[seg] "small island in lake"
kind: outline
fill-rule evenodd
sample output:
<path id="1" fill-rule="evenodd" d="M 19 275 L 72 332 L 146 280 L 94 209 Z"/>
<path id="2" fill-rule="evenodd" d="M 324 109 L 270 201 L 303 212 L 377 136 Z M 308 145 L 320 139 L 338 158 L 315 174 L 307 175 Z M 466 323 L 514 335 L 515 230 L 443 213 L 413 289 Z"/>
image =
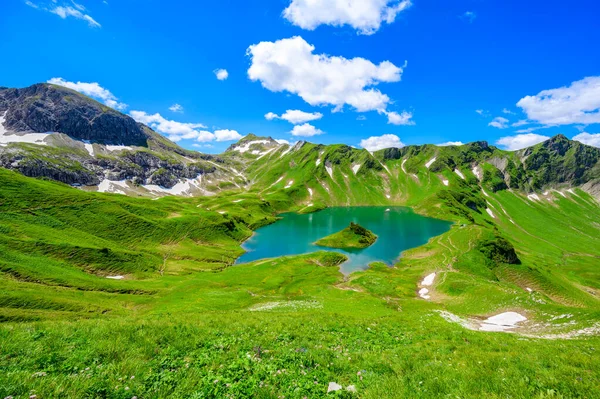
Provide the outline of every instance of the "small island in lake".
<path id="1" fill-rule="evenodd" d="M 343 249 L 344 248 L 360 248 L 358 249 L 366 248 L 374 244 L 377 239 L 376 235 L 367 229 L 355 223 L 351 222 L 348 227 L 338 232 L 323 238 L 314 243 L 316 245 L 326 247 Z"/>

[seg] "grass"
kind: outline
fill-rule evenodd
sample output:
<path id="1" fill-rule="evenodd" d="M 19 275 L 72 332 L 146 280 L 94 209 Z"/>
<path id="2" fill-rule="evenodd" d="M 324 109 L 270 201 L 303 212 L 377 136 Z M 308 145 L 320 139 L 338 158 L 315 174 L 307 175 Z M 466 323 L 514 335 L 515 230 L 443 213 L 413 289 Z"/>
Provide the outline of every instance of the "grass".
<path id="1" fill-rule="evenodd" d="M 231 190 L 212 197 L 147 199 L 83 192 L 64 185 L 24 177 L 0 169 L 0 397 L 127 398 L 280 398 L 329 397 L 396 398 L 599 398 L 600 373 L 599 336 L 563 341 L 467 330 L 440 317 L 438 310 L 479 319 L 511 309 L 523 313 L 531 320 L 524 332 L 530 335 L 587 328 L 600 321 L 598 259 L 600 208 L 582 191 L 535 202 L 516 192 L 500 191 L 484 196 L 469 168 L 462 168 L 466 181 L 445 167 L 443 158 L 428 169 L 422 166 L 436 154 L 433 146 L 402 167 L 402 159 L 384 160 L 383 165 L 365 167 L 366 154 L 344 159 L 345 148 L 305 145 L 293 159 L 297 167 L 278 169 L 276 152 L 268 169 L 258 162 L 248 172 L 258 180 L 251 191 Z M 242 252 L 240 245 L 257 228 L 276 221 L 279 211 L 309 211 L 313 208 L 351 203 L 413 205 L 419 212 L 457 222 L 450 231 L 404 253 L 394 268 L 376 262 L 368 270 L 344 276 L 337 266 L 345 259 L 339 254 L 324 252 L 231 265 Z M 418 283 L 429 273 L 437 272 L 430 302 L 417 298 Z M 330 382 L 357 389 L 326 394 Z M 331 154 L 333 178 L 318 161 Z M 125 275 L 125 280 L 108 280 L 106 276 Z M 292 155 L 285 155 L 280 163 L 290 165 Z M 355 176 L 351 165 L 363 164 Z M 520 262 L 510 262 L 512 250 Z"/>
<path id="2" fill-rule="evenodd" d="M 315 244 L 319 246 L 333 248 L 366 248 L 374 244 L 377 239 L 377 236 L 367 229 L 355 223 L 351 222 L 348 227 L 338 232 L 318 240 Z"/>

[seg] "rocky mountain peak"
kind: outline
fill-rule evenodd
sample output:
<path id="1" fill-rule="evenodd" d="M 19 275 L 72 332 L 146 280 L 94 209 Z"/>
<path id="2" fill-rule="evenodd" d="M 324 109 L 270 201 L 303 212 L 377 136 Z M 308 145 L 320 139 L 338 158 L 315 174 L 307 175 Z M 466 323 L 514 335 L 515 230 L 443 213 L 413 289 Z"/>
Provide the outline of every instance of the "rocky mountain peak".
<path id="1" fill-rule="evenodd" d="M 20 89 L 0 89 L 0 112 L 6 113 L 4 126 L 8 131 L 43 133 L 54 132 L 63 133 L 74 139 L 104 144 L 146 146 L 148 137 L 141 125 L 130 117 L 77 92 L 60 86 L 43 83 Z"/>

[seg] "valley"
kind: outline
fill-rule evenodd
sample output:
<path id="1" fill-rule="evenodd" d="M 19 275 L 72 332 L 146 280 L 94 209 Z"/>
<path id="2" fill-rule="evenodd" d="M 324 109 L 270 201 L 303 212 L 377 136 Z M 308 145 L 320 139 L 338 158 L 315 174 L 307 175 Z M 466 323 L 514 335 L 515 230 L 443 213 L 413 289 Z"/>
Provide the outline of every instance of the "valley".
<path id="1" fill-rule="evenodd" d="M 536 146 L 509 153 L 481 141 L 459 146 L 408 146 L 371 152 L 344 145 L 321 145 L 303 141 L 290 144 L 249 134 L 219 156 L 184 150 L 145 126 L 113 110 L 105 110 L 82 95 L 50 87 L 35 87 L 37 94 L 22 103 L 13 99 L 24 94 L 2 94 L 3 138 L 45 133 L 43 144 L 11 139 L 0 141 L 0 368 L 0 397 L 204 398 L 217 397 L 301 398 L 308 397 L 418 398 L 596 397 L 600 378 L 600 263 L 599 150 L 558 136 Z M 134 136 L 79 136 L 68 131 L 69 124 L 46 126 L 43 119 L 19 119 L 22 107 L 58 114 L 75 103 L 71 111 L 96 113 L 117 126 L 129 126 Z M 315 247 L 315 241 L 346 228 L 353 221 L 379 236 L 372 246 L 356 251 Z"/>

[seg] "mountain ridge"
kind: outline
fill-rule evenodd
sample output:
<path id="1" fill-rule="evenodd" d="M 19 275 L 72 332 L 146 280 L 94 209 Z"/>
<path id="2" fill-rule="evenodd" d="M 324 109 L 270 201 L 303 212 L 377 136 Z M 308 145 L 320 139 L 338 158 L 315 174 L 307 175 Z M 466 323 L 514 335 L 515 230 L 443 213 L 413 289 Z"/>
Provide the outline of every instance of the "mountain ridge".
<path id="1" fill-rule="evenodd" d="M 492 192 L 513 188 L 527 194 L 562 188 L 583 187 L 600 199 L 600 149 L 572 141 L 561 134 L 527 149 L 512 152 L 501 150 L 485 141 L 476 141 L 459 146 L 413 145 L 370 152 L 343 144 L 323 145 L 300 141 L 292 145 L 267 137 L 249 134 L 227 148 L 222 154 L 212 155 L 186 150 L 128 116 L 71 89 L 44 83 L 21 89 L 0 88 L 0 112 L 4 120 L 3 130 L 18 134 L 58 132 L 45 136 L 41 142 L 0 144 L 0 166 L 17 171 L 27 176 L 48 178 L 87 189 L 147 196 L 180 195 L 210 195 L 231 189 L 258 190 L 267 187 L 277 190 L 298 190 L 301 183 L 315 191 L 325 190 L 319 195 L 326 204 L 342 203 L 344 195 L 333 195 L 335 186 L 346 192 L 347 203 L 361 203 L 357 198 L 351 199 L 352 187 L 368 184 L 379 189 L 379 202 L 402 201 L 403 195 L 392 196 L 391 191 L 406 192 L 412 184 L 421 185 L 435 176 L 443 186 L 461 183 L 479 185 Z M 304 201 L 307 193 L 298 195 L 297 201 Z"/>

